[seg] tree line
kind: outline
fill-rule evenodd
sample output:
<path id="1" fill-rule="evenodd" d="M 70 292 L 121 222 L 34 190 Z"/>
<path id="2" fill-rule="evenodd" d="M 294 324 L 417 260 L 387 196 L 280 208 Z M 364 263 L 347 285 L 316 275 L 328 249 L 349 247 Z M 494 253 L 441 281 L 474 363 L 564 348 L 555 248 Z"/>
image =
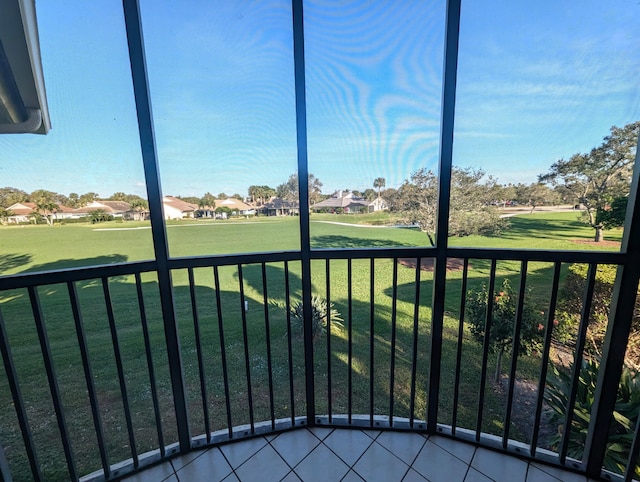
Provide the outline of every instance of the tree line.
<path id="1" fill-rule="evenodd" d="M 533 212 L 537 206 L 564 204 L 579 205 L 583 211 L 583 221 L 595 229 L 595 241 L 603 241 L 603 230 L 623 225 L 637 148 L 640 120 L 620 128 L 613 126 L 601 144 L 587 153 L 576 153 L 568 159 L 561 159 L 552 164 L 547 173 L 540 174 L 534 183 L 500 184 L 482 169 L 454 167 L 452 171 L 449 228 L 449 235 L 462 236 L 474 234 L 498 234 L 509 223 L 500 217 L 498 209 L 514 205 L 528 205 Z M 398 213 L 407 222 L 419 226 L 433 244 L 436 224 L 438 181 L 437 173 L 423 167 L 416 171 L 397 188 L 386 188 L 386 179 L 381 176 L 373 180 L 372 187 L 363 191 L 344 189 L 343 191 L 370 201 L 382 196 L 390 211 Z M 62 194 L 42 189 L 28 193 L 15 187 L 0 188 L 0 218 L 10 215 L 7 208 L 17 202 L 34 202 L 41 213 L 53 213 L 60 205 L 76 208 L 84 206 L 100 198 L 96 192 Z M 255 206 L 262 206 L 274 197 L 291 202 L 299 202 L 298 173 L 293 173 L 286 181 L 274 188 L 267 185 L 250 185 L 246 195 Z M 244 200 L 240 193 L 229 196 L 223 192 L 217 195 L 207 192 L 202 196 L 175 196 L 202 209 L 215 210 L 216 200 L 230 197 Z M 313 205 L 331 196 L 322 192 L 323 183 L 313 174 L 308 174 L 309 204 Z M 147 200 L 137 195 L 117 192 L 104 200 L 128 202 L 135 210 L 148 210 Z"/>

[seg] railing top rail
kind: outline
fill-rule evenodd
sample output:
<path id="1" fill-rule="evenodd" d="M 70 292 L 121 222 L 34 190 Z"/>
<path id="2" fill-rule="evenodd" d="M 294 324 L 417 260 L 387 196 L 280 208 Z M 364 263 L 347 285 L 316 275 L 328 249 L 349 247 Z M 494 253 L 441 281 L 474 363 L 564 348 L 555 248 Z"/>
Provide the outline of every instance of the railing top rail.
<path id="1" fill-rule="evenodd" d="M 146 272 L 151 272 L 157 270 L 157 263 L 154 261 L 141 261 L 139 262 L 132 262 L 63 269 L 52 271 L 0 276 L 0 291 L 11 289 L 15 289 L 62 283 L 95 279 L 103 277 L 123 276 Z"/>
<path id="2" fill-rule="evenodd" d="M 461 247 L 451 247 L 446 249 L 448 258 L 524 261 L 611 264 L 623 264 L 629 261 L 631 255 L 619 252 L 581 251 L 525 250 Z M 158 264 L 154 261 L 132 262 L 63 269 L 52 271 L 0 276 L 0 290 L 15 289 L 93 279 L 156 271 Z M 251 253 L 173 258 L 169 260 L 169 269 L 181 269 L 269 262 L 301 261 L 301 254 L 298 250 L 277 252 Z M 321 260 L 332 259 L 356 259 L 416 257 L 426 258 L 435 256 L 436 250 L 430 247 L 392 247 L 388 248 L 344 248 L 311 250 L 311 259 Z"/>

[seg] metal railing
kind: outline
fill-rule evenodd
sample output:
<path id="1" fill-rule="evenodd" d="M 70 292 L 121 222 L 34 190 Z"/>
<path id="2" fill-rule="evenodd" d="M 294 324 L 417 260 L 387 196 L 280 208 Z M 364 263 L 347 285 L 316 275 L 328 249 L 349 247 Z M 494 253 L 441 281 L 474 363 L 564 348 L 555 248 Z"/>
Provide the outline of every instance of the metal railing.
<path id="1" fill-rule="evenodd" d="M 292 313 L 303 299 L 302 262 L 298 253 L 172 259 L 169 263 L 180 354 L 180 384 L 185 390 L 185 404 L 175 397 L 174 360 L 169 353 L 158 277 L 153 261 L 1 278 L 0 346 L 10 397 L 15 414 L 4 415 L 2 423 L 8 462 L 17 479 L 52 480 L 77 479 L 92 472 L 90 479 L 113 479 L 194 448 L 307 425 L 348 426 L 427 432 L 431 421 L 437 433 L 583 472 L 589 459 L 577 460 L 568 455 L 581 365 L 590 316 L 596 273 L 600 265 L 624 263 L 626 255 L 619 253 L 567 252 L 513 252 L 473 249 L 452 250 L 447 260 L 458 268 L 446 272 L 446 297 L 432 298 L 434 278 L 434 249 L 403 248 L 311 252 L 312 296 L 322 298 L 342 315 L 342 328 L 330 319 L 324 321 L 325 335 L 302 337 Z M 491 299 L 500 289 L 495 282 L 510 275 L 518 284 L 512 353 L 518 353 L 523 312 L 534 263 L 544 267 L 545 280 L 536 284 L 546 294 L 535 299 L 536 308 L 544 304 L 545 319 L 541 350 L 533 357 L 511 356 L 500 396 L 488 388 L 492 356 L 487 336 L 471 357 L 465 310 L 473 286 L 488 285 L 485 334 L 492 329 Z M 571 262 L 589 265 L 581 317 L 570 356 L 571 388 L 560 444 L 552 448 L 539 434 L 554 429 L 545 418 L 545 389 L 550 368 L 555 314 L 562 274 Z M 438 374 L 430 363 L 434 306 L 440 302 L 447 313 Z M 526 382 L 536 387 L 534 402 L 525 409 L 514 396 L 521 363 L 535 364 L 538 376 Z M 635 473 L 638 435 L 628 457 L 627 480 Z M 530 433 L 512 424 L 515 412 L 530 419 Z M 37 348 L 15 345 L 30 331 Z M 430 378 L 438 376 L 441 393 L 428 390 Z M 179 428 L 179 411 L 187 413 L 188 426 Z M 468 364 L 480 363 L 475 375 L 470 378 Z M 306 358 L 312 352 L 313 371 L 306 370 Z M 186 451 L 179 436 L 188 433 Z M 607 440 L 608 429 L 594 437 Z M 469 398 L 470 379 L 474 384 L 474 396 Z M 306 397 L 311 389 L 315 400 Z"/>
<path id="2" fill-rule="evenodd" d="M 169 257 L 139 9 L 136 0 L 123 0 L 124 13 L 154 245 L 154 261 L 0 277 L 0 350 L 3 361 L 0 424 L 0 473 L 4 479 L 64 480 L 86 478 L 111 480 L 195 448 L 306 425 L 351 426 L 439 433 L 475 444 L 566 467 L 593 477 L 617 477 L 603 469 L 640 277 L 640 249 L 636 168 L 621 253 L 492 250 L 449 247 L 447 238 L 460 10 L 460 0 L 447 1 L 443 94 L 440 147 L 438 227 L 435 247 L 346 250 L 311 250 L 308 211 L 300 210 L 300 251 L 175 259 Z M 527 287 L 532 284 L 530 269 L 534 263 L 546 263 L 546 294 L 534 302 L 546 312 L 542 346 L 536 358 L 512 356 L 508 364 L 507 391 L 489 390 L 487 373 L 494 360 L 488 340 L 474 346 L 465 317 L 469 291 L 483 282 L 488 286 L 484 333 L 492 330 L 492 300 L 498 279 L 511 276 L 517 281 L 517 305 L 511 349 L 517 355 L 523 311 L 529 302 Z M 545 442 L 545 394 L 554 343 L 553 321 L 563 274 L 570 262 L 589 265 L 581 316 L 569 362 L 571 383 L 560 442 L 554 449 Z M 619 267 L 587 432 L 579 461 L 569 453 L 580 376 L 579 367 L 588 333 L 595 272 L 602 264 Z M 300 205 L 308 206 L 303 1 L 292 0 Z M 324 320 L 325 335 L 313 336 L 314 294 L 341 313 L 343 327 Z M 530 432 L 512 426 L 524 407 L 515 396 L 519 377 L 536 387 L 529 417 Z M 640 424 L 634 419 L 628 435 L 633 439 L 620 477 L 630 481 L 635 473 L 640 445 Z M 447 271 L 447 261 L 459 260 L 460 271 Z M 527 359 L 530 363 L 525 377 L 520 372 Z M 498 267 L 509 262 L 510 274 Z M 412 268 L 398 266 L 409 259 Z M 304 319 L 301 332 L 295 321 Z M 426 259 L 431 270 L 421 270 Z"/>

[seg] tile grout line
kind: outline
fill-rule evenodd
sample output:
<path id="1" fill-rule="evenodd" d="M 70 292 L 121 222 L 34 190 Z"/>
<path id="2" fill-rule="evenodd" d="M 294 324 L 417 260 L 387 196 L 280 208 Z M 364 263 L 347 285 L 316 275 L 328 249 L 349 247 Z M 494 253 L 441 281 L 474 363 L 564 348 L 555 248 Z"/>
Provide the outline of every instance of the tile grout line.
<path id="1" fill-rule="evenodd" d="M 478 447 L 473 447 L 474 449 L 473 454 L 470 461 L 468 463 L 464 460 L 458 456 L 436 442 L 432 440 L 432 443 L 439 447 L 441 449 L 448 453 L 452 456 L 464 463 L 470 466 L 473 459 L 474 458 Z M 449 439 L 454 441 L 463 445 L 471 445 L 459 440 L 455 439 Z"/>
<path id="2" fill-rule="evenodd" d="M 346 461 L 330 447 L 323 442 L 325 441 L 321 441 L 321 444 L 326 445 L 324 446 L 346 464 L 350 468 L 345 475 L 340 479 L 342 480 L 348 475 L 349 471 L 353 470 L 362 480 L 364 478 L 353 468 L 358 462 L 371 447 L 375 443 L 375 439 L 370 438 L 369 436 L 365 434 L 363 430 L 358 430 L 366 436 L 369 437 L 371 441 L 367 446 L 365 450 L 360 455 L 351 465 Z M 328 438 L 328 436 L 324 439 Z"/>

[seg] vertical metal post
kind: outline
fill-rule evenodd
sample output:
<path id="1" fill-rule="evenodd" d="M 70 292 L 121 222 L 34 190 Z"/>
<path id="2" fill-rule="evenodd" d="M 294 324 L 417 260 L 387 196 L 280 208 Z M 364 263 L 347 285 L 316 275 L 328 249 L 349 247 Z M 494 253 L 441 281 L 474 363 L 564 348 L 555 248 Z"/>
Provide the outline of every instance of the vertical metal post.
<path id="1" fill-rule="evenodd" d="M 191 441 L 185 390 L 184 375 L 174 305 L 171 275 L 168 263 L 169 255 L 166 228 L 163 215 L 162 195 L 149 89 L 140 12 L 138 0 L 123 0 L 123 6 L 134 93 L 148 200 L 149 204 L 155 258 L 157 265 L 158 281 L 169 364 L 180 449 L 183 452 L 190 449 Z"/>
<path id="2" fill-rule="evenodd" d="M 298 169 L 301 255 L 303 311 L 304 321 L 305 371 L 307 410 L 307 425 L 315 425 L 315 399 L 313 349 L 313 336 L 310 323 L 312 318 L 311 303 L 311 270 L 310 247 L 309 214 L 308 167 L 307 148 L 306 101 L 305 93 L 306 89 L 305 73 L 303 0 L 292 0 L 293 32 L 295 87 Z"/>
<path id="3" fill-rule="evenodd" d="M 625 254 L 625 263 L 619 266 L 613 292 L 609 321 L 605 338 L 591 417 L 582 461 L 586 466 L 587 475 L 592 478 L 600 478 L 608 437 L 608 432 L 612 421 L 625 354 L 636 302 L 640 277 L 640 197 L 637 192 L 640 185 L 640 152 L 636 151 L 634 171 L 627 208 L 626 221 L 621 249 Z"/>
<path id="4" fill-rule="evenodd" d="M 19 386 L 17 372 L 13 360 L 3 317 L 0 311 L 0 350 L 8 384 L 12 395 L 13 404 L 15 408 L 17 417 L 30 466 L 33 479 L 37 482 L 39 482 L 43 479 L 37 455 L 32 433 L 29 425 L 27 413 L 24 401 Z M 3 465 L 4 451 L 0 443 L 0 480 L 11 480 L 8 464 Z"/>
<path id="5" fill-rule="evenodd" d="M 447 0 L 444 63 L 440 142 L 438 197 L 438 215 L 436 235 L 436 250 L 433 289 L 432 307 L 431 354 L 429 374 L 427 432 L 436 433 L 437 420 L 441 363 L 446 275 L 446 260 L 451 182 L 455 105 L 460 17 L 460 0 Z"/>

